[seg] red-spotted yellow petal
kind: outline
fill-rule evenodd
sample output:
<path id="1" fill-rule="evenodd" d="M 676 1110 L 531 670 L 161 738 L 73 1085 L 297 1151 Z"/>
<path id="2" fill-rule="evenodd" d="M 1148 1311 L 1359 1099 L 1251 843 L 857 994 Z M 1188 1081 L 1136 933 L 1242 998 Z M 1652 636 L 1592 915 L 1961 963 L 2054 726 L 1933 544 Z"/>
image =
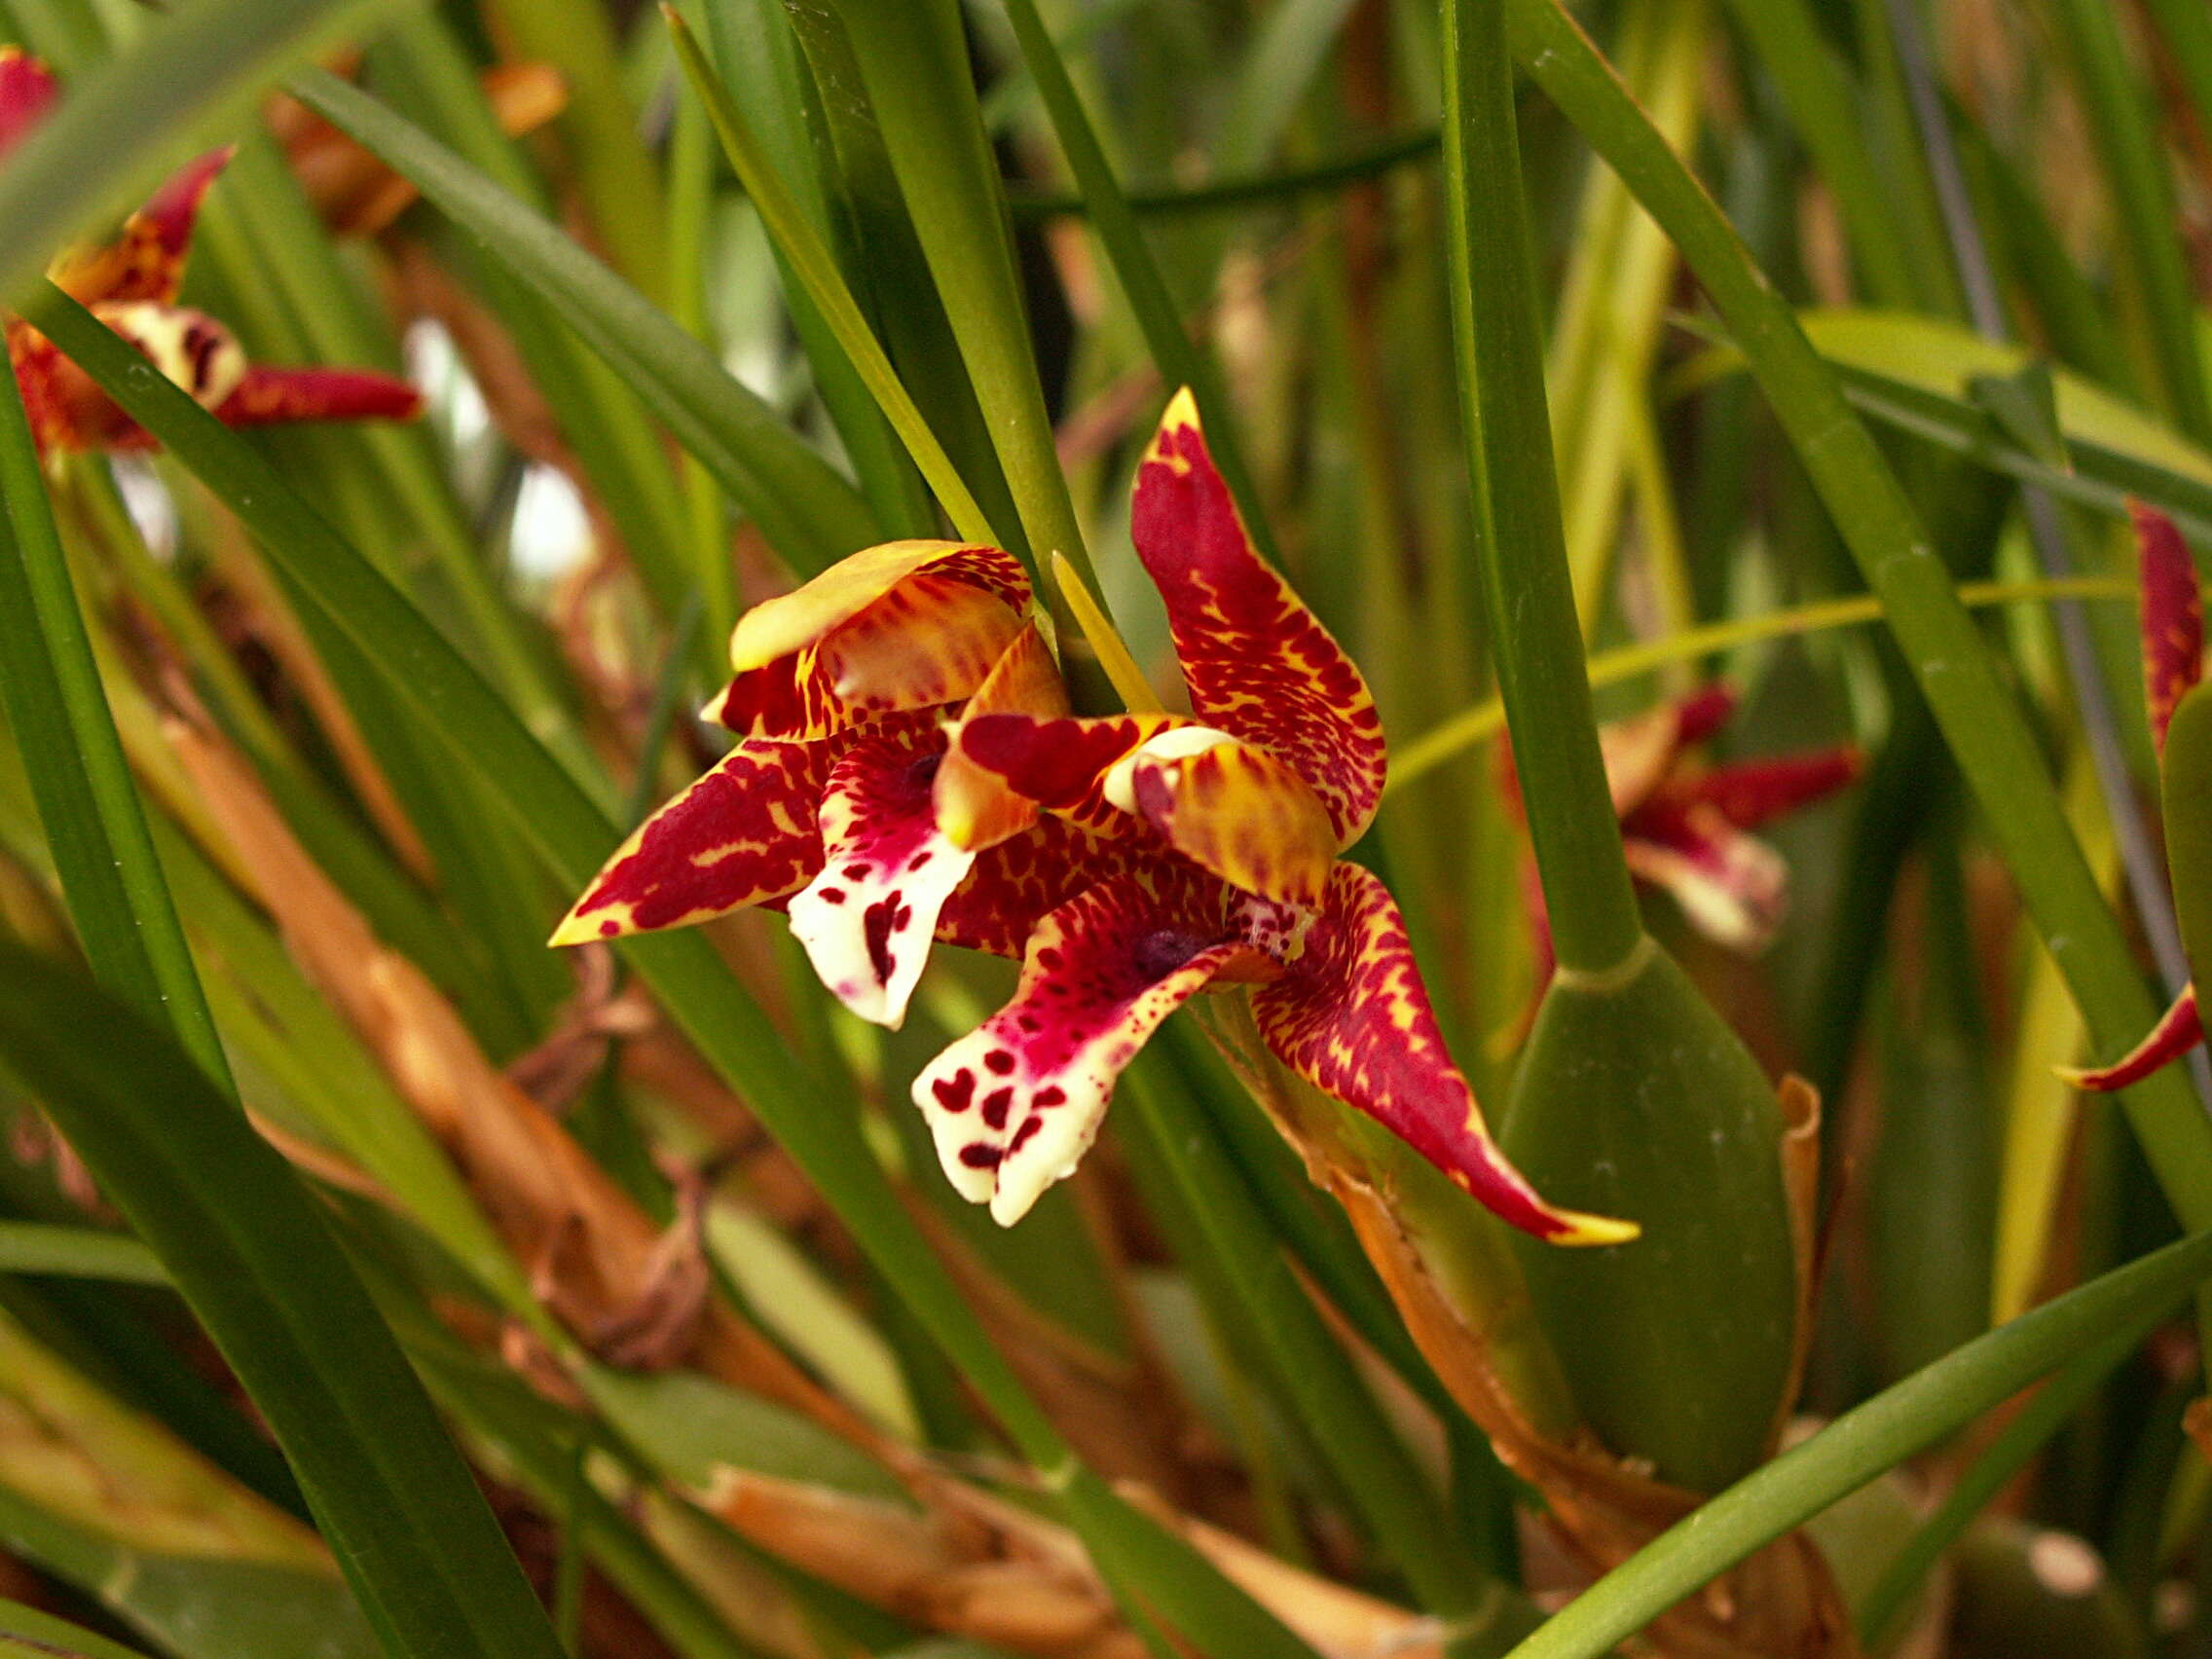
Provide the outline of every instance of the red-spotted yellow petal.
<path id="1" fill-rule="evenodd" d="M 1772 848 L 1741 829 L 1710 803 L 1694 801 L 1684 805 L 1647 805 L 1623 826 L 1623 852 L 1632 874 L 1668 892 L 1696 930 L 1730 949 L 1751 953 L 1770 943 L 1786 913 L 1788 873 L 1784 861 Z"/>
<path id="2" fill-rule="evenodd" d="M 968 873 L 977 854 L 954 845 L 937 827 L 932 789 L 944 748 L 940 734 L 914 735 L 863 735 L 847 748 L 830 774 L 820 811 L 824 867 L 788 904 L 791 927 L 824 984 L 858 1017 L 898 1029 L 925 964 L 940 908 Z"/>
<path id="3" fill-rule="evenodd" d="M 1029 588 L 1018 564 L 999 549 L 938 541 L 905 541 L 866 549 L 840 562 L 790 594 L 764 602 L 742 616 L 731 639 L 734 678 L 706 715 L 744 736 L 795 740 L 816 739 L 872 717 L 957 701 L 973 691 L 1017 634 Z"/>
<path id="4" fill-rule="evenodd" d="M 994 1220 L 1009 1226 L 1024 1215 L 1047 1187 L 1070 1174 L 1095 1136 L 1119 1074 L 1167 1014 L 1250 951 L 1221 920 L 1220 902 L 1188 913 L 1136 878 L 1123 877 L 1094 886 L 1043 919 L 1030 941 L 1014 999 L 977 1030 L 953 1044 L 917 1077 L 912 1095 L 930 1124 L 946 1177 L 970 1200 L 988 1203 Z"/>
<path id="5" fill-rule="evenodd" d="M 2138 542 L 2142 598 L 2141 621 L 2148 712 L 2155 741 L 2162 753 L 2166 729 L 2178 701 L 2201 679 L 2204 639 L 2201 596 L 2195 567 L 2186 544 L 2171 519 L 2139 501 L 2130 500 L 2129 509 Z"/>
<path id="6" fill-rule="evenodd" d="M 422 395 L 407 382 L 378 372 L 316 367 L 281 368 L 249 365 L 235 389 L 213 411 L 228 425 L 242 427 L 307 421 L 345 420 L 411 420 L 422 414 Z"/>
<path id="7" fill-rule="evenodd" d="M 1132 535 L 1137 551 L 1165 601 L 1172 636 L 1198 719 L 1276 756 L 1302 774 L 1329 809 L 1340 846 L 1351 843 L 1372 820 L 1386 769 L 1383 737 L 1370 691 L 1356 667 L 1309 609 L 1255 550 L 1204 442 L 1193 398 L 1186 389 L 1173 398 L 1138 470 L 1132 505 Z"/>
<path id="8" fill-rule="evenodd" d="M 2204 1038 L 2196 991 L 2194 983 L 2189 984 L 2147 1035 L 2131 1051 L 2110 1066 L 2081 1070 L 2062 1069 L 2060 1074 L 2077 1087 L 2092 1092 L 2112 1092 L 2130 1087 L 2178 1059 Z"/>
<path id="9" fill-rule="evenodd" d="M 731 667 L 737 674 L 762 666 L 816 643 L 836 626 L 855 617 L 912 575 L 925 572 L 954 577 L 998 596 L 1012 610 L 1020 611 L 1028 602 L 1030 587 L 1018 562 L 998 548 L 944 541 L 907 540 L 867 548 L 842 559 L 798 588 L 751 608 L 737 622 L 731 641 Z"/>
<path id="10" fill-rule="evenodd" d="M 0 160 L 4 158 L 48 116 L 60 90 L 45 63 L 25 54 L 18 46 L 0 47 Z"/>
<path id="11" fill-rule="evenodd" d="M 787 897 L 822 867 L 817 806 L 842 744 L 743 743 L 681 794 L 661 808 L 615 852 L 549 940 L 559 946 L 699 922 L 737 908 Z"/>
<path id="12" fill-rule="evenodd" d="M 1240 890 L 1310 909 L 1320 904 L 1337 850 L 1334 825 L 1321 801 L 1299 773 L 1271 754 L 1225 738 L 1183 756 L 1161 750 L 1177 738 L 1188 741 L 1194 727 L 1164 733 L 1136 752 L 1128 782 L 1136 810 L 1179 852 Z"/>
<path id="13" fill-rule="evenodd" d="M 1562 1244 L 1614 1244 L 1636 1236 L 1634 1224 L 1560 1209 L 1546 1202 L 1510 1164 L 1492 1139 L 1470 1087 L 1449 1056 L 1413 957 L 1402 917 L 1381 880 L 1356 865 L 1336 866 L 1322 916 L 1307 937 L 1304 952 L 1283 977 L 1253 991 L 1253 1009 L 1262 1034 L 1279 1058 L 1317 1087 L 1382 1124 L 1500 1218 L 1539 1238 Z"/>
<path id="14" fill-rule="evenodd" d="M 1064 716 L 1068 708 L 1066 690 L 1057 668 L 1035 623 L 1025 623 L 965 705 L 948 738 L 947 750 L 933 788 L 938 826 L 956 846 L 976 850 L 989 847 L 1028 829 L 1038 818 L 1039 804 L 1014 790 L 1003 777 L 980 766 L 960 752 L 959 731 L 968 719 L 999 713 L 1015 713 L 1051 719 Z"/>

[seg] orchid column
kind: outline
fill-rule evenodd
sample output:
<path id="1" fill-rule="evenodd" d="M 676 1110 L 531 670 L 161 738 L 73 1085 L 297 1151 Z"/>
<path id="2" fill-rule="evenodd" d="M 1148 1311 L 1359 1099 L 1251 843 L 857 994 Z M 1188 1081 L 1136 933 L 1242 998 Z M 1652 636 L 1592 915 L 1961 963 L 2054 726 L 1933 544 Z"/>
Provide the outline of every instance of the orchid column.
<path id="1" fill-rule="evenodd" d="M 1456 356 L 1475 505 L 1475 533 L 1493 654 L 1559 962 L 1521 1063 L 1503 1129 L 1508 1151 L 1543 1189 L 1578 1205 L 1641 1222 L 1641 1240 L 1578 1253 L 1523 1253 L 1530 1289 L 1584 1417 L 1615 1452 L 1648 1458 L 1664 1481 L 1706 1492 L 1730 1482 L 1766 1456 L 1788 1401 L 1797 1325 L 1797 1280 L 1778 1101 L 1755 1062 L 1641 926 L 1600 752 L 1562 529 L 1546 405 L 1530 238 L 1513 119 L 1511 63 L 1501 0 L 1443 0 L 1444 132 Z"/>

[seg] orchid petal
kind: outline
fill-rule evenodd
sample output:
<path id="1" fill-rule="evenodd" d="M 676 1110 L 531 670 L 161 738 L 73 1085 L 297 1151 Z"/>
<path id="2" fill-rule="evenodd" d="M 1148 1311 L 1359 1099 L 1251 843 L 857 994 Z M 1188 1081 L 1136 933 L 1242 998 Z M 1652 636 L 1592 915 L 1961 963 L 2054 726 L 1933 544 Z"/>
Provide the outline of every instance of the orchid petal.
<path id="1" fill-rule="evenodd" d="M 1636 1236 L 1634 1224 L 1557 1208 L 1540 1198 L 1493 1141 L 1470 1087 L 1450 1058 L 1410 948 L 1402 915 L 1381 880 L 1356 865 L 1337 865 L 1321 917 L 1307 938 L 1304 953 L 1285 976 L 1254 991 L 1252 1005 L 1263 1037 L 1281 1060 L 1321 1089 L 1378 1120 L 1501 1219 L 1541 1239 L 1562 1244 L 1613 1244 Z"/>
<path id="2" fill-rule="evenodd" d="M 2137 1047 L 2110 1066 L 2083 1070 L 2061 1069 L 2061 1076 L 2078 1088 L 2093 1092 L 2117 1091 L 2136 1084 L 2181 1056 L 2204 1038 L 2195 986 L 2190 983 Z"/>
<path id="3" fill-rule="evenodd" d="M 1130 780 L 1137 810 L 1182 854 L 1238 889 L 1310 909 L 1320 904 L 1337 852 L 1334 825 L 1320 799 L 1296 770 L 1272 755 L 1230 740 L 1181 758 L 1155 756 L 1150 744 L 1136 755 Z"/>
<path id="4" fill-rule="evenodd" d="M 977 854 L 968 878 L 940 910 L 937 927 L 939 940 L 1007 958 L 1020 959 L 1029 937 L 1042 919 L 1081 892 L 1134 863 L 1126 842 L 1108 839 L 1059 817 L 1043 817 L 1026 830 Z"/>
<path id="5" fill-rule="evenodd" d="M 1004 780 L 1014 792 L 1045 808 L 1093 828 L 1113 828 L 1119 815 L 1133 809 L 1133 801 L 1119 805 L 1107 795 L 1107 783 L 1116 768 L 1163 732 L 1197 727 L 1198 722 L 1183 717 L 1156 714 L 1087 718 L 1041 719 L 1019 714 L 974 715 L 962 723 L 958 750 L 965 760 Z"/>
<path id="6" fill-rule="evenodd" d="M 1011 788 L 1004 779 L 975 763 L 959 752 L 958 733 L 967 720 L 998 713 L 1014 713 L 1052 718 L 1067 714 L 1067 693 L 1057 668 L 1035 623 L 1026 623 L 970 697 L 948 738 L 947 749 L 933 788 L 937 824 L 956 846 L 973 850 L 986 849 L 1029 828 L 1037 819 L 1039 806 Z"/>
<path id="7" fill-rule="evenodd" d="M 1863 754 L 1856 746 L 1846 745 L 1824 750 L 1728 764 L 1705 771 L 1667 797 L 1709 804 L 1736 827 L 1750 830 L 1809 805 L 1852 785 L 1863 771 Z"/>
<path id="8" fill-rule="evenodd" d="M 1137 473 L 1130 527 L 1136 549 L 1165 601 L 1173 640 L 1198 719 L 1275 755 L 1295 767 L 1328 807 L 1340 846 L 1349 845 L 1369 824 L 1379 801 L 1385 768 L 1383 736 L 1371 694 L 1359 671 L 1310 610 L 1254 548 L 1205 444 L 1192 395 L 1185 389 L 1172 400 Z"/>
<path id="9" fill-rule="evenodd" d="M 791 927 L 824 984 L 858 1017 L 898 1029 L 927 958 L 940 908 L 971 868 L 977 854 L 958 847 L 937 828 L 932 790 L 942 751 L 942 738 L 933 735 L 865 735 L 846 749 L 832 770 L 820 808 L 824 867 L 788 904 Z"/>
<path id="10" fill-rule="evenodd" d="M 337 420 L 411 420 L 420 415 L 424 404 L 420 392 L 406 382 L 378 372 L 315 367 L 286 368 L 248 366 L 237 387 L 213 411 L 226 424 L 240 427 L 303 421 Z"/>
<path id="11" fill-rule="evenodd" d="M 842 559 L 796 589 L 753 607 L 738 620 L 731 639 L 731 666 L 737 674 L 765 665 L 809 645 L 883 598 L 909 576 L 925 572 L 955 577 L 998 596 L 1012 610 L 1023 610 L 1030 597 L 1026 575 L 1013 556 L 993 547 L 934 540 L 905 540 L 870 547 Z"/>
<path id="12" fill-rule="evenodd" d="M 1251 951 L 1220 921 L 1219 888 L 1211 908 L 1165 902 L 1149 881 L 1125 876 L 1094 886 L 1045 917 L 1031 938 L 1014 998 L 1000 1013 L 944 1051 L 915 1081 L 912 1095 L 931 1127 L 948 1181 L 971 1201 L 988 1202 L 994 1220 L 1011 1227 L 1048 1187 L 1070 1173 L 1094 1138 L 1119 1074 L 1167 1014 Z"/>
<path id="13" fill-rule="evenodd" d="M 1788 868 L 1777 852 L 1731 822 L 1719 809 L 1701 800 L 1678 806 L 1648 805 L 1623 825 L 1623 851 L 1633 874 L 1670 893 L 1696 930 L 1730 949 L 1755 952 L 1771 941 L 1782 921 L 1787 902 Z"/>
<path id="14" fill-rule="evenodd" d="M 558 946 L 695 923 L 746 905 L 783 898 L 804 884 L 821 867 L 822 848 L 816 807 L 842 745 L 745 742 L 645 823 L 610 858 L 550 939 Z"/>
<path id="15" fill-rule="evenodd" d="M 975 689 L 1017 633 L 1029 587 L 1018 564 L 998 549 L 938 540 L 888 543 L 851 555 L 793 592 L 755 607 L 738 621 L 730 648 L 735 677 L 705 714 L 745 737 L 813 740 L 878 715 L 957 701 Z"/>
<path id="16" fill-rule="evenodd" d="M 2142 596 L 2141 623 L 2148 712 L 2155 742 L 2162 754 L 2167 725 L 2179 701 L 2201 679 L 2204 630 L 2201 595 L 2195 566 L 2187 546 L 2170 518 L 2132 498 L 2128 504 L 2138 542 Z"/>
<path id="17" fill-rule="evenodd" d="M 171 307 L 179 295 L 194 228 L 204 196 L 230 160 L 234 150 L 227 146 L 193 159 L 167 180 L 146 205 L 128 217 L 118 237 L 103 246 L 64 255 L 50 273 L 56 283 L 85 305 L 144 303 Z"/>
<path id="18" fill-rule="evenodd" d="M 18 46 L 0 47 L 0 160 L 4 158 L 48 116 L 58 96 L 59 87 L 45 62 L 24 53 Z"/>
<path id="19" fill-rule="evenodd" d="M 1083 825 L 1112 832 L 1124 828 L 1126 814 L 1155 827 L 1177 851 L 1236 888 L 1308 907 L 1317 903 L 1337 851 L 1336 830 L 1325 805 L 1300 772 L 1278 756 L 1187 718 L 1154 714 L 1057 719 L 971 714 L 962 725 L 957 748 L 962 763 L 1003 779 L 1014 792 Z"/>

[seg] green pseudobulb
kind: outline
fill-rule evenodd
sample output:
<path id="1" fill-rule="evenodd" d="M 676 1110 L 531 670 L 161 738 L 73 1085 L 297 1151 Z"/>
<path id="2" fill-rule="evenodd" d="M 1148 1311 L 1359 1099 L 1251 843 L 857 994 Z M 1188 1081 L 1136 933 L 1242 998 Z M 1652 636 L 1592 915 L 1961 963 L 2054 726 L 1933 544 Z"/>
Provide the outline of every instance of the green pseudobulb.
<path id="1" fill-rule="evenodd" d="M 1626 1245 L 1567 1250 L 1522 1240 L 1530 1290 L 1582 1416 L 1616 1454 L 1649 1460 L 1658 1478 L 1697 1492 L 1717 1491 L 1762 1460 L 1786 1401 L 1796 1316 L 1794 1253 L 1782 1161 L 1783 1119 L 1772 1086 L 1740 1041 L 1664 950 L 1646 940 L 1622 973 L 1599 978 L 1563 975 L 1547 993 L 1517 1074 L 1501 1136 L 1507 1153 L 1552 1202 L 1638 1221 L 1643 1235 Z"/>

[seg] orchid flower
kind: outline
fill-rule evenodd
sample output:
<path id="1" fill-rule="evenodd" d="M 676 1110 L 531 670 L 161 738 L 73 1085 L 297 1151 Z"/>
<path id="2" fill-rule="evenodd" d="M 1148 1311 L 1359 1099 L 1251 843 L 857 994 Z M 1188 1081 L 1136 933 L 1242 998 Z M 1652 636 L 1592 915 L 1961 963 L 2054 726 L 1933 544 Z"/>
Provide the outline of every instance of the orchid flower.
<path id="1" fill-rule="evenodd" d="M 408 419 L 420 412 L 420 396 L 408 384 L 377 372 L 318 368 L 278 368 L 250 364 L 230 329 L 203 312 L 176 304 L 200 204 L 231 155 L 225 148 L 198 157 L 173 175 L 108 244 L 64 253 L 50 270 L 51 277 L 227 425 L 245 426 L 311 420 Z M 50 342 L 18 318 L 5 324 L 9 356 L 40 451 L 150 450 L 156 441 Z M 45 119 L 58 92 L 46 65 L 13 47 L 0 49 L 0 159 Z"/>
<path id="2" fill-rule="evenodd" d="M 1051 822 L 986 776 L 947 756 L 957 711 L 1064 714 L 1065 690 L 1033 619 L 1029 583 L 1018 562 L 997 548 L 917 540 L 873 547 L 845 559 L 795 591 L 755 607 L 740 619 L 730 645 L 734 677 L 706 712 L 741 738 L 720 762 L 648 820 L 608 862 L 552 938 L 558 946 L 685 925 L 756 904 L 783 907 L 824 982 L 860 1016 L 897 1028 L 935 938 L 1013 956 L 1036 920 L 1075 891 L 1086 830 Z"/>
<path id="3" fill-rule="evenodd" d="M 2132 499 L 2128 505 L 2138 540 L 2141 591 L 2141 615 L 2147 710 L 2155 746 L 2162 758 L 2167 730 L 2177 706 L 2203 676 L 2204 624 L 2200 590 L 2194 563 L 2177 528 L 2163 514 Z M 2097 1093 L 2126 1088 L 2183 1055 L 2204 1038 L 2195 984 L 2191 981 L 2134 1050 L 2108 1067 L 2061 1073 L 2078 1087 Z"/>
<path id="4" fill-rule="evenodd" d="M 1608 723 L 1600 732 L 1609 791 L 1620 823 L 1625 859 L 1634 877 L 1670 895 L 1696 931 L 1734 951 L 1756 952 L 1771 942 L 1787 909 L 1788 870 L 1779 853 L 1750 831 L 1849 786 L 1862 770 L 1862 756 L 1855 745 L 1711 766 L 1699 762 L 1694 750 L 1727 721 L 1738 706 L 1735 692 L 1723 683 L 1712 683 L 1630 719 Z M 1523 884 L 1538 951 L 1538 984 L 1550 977 L 1550 931 L 1531 861 L 1525 866 Z M 1519 802 L 1509 748 L 1501 751 L 1508 799 Z"/>
<path id="5" fill-rule="evenodd" d="M 913 1088 L 951 1184 L 1011 1226 L 1091 1144 L 1118 1074 L 1171 1010 L 1208 984 L 1250 983 L 1259 1031 L 1292 1069 L 1382 1123 L 1513 1225 L 1562 1242 L 1620 1242 L 1633 1227 L 1546 1205 L 1496 1151 L 1466 1081 L 1449 1060 L 1394 903 L 1372 873 L 1337 858 L 1373 817 L 1383 776 L 1382 733 L 1364 681 L 1320 624 L 1251 547 L 1184 394 L 1173 402 L 1139 473 L 1133 525 L 1140 557 L 1162 589 L 1196 715 L 1072 719 L 1018 563 L 996 548 L 916 540 L 868 549 L 742 617 L 732 639 L 733 679 L 707 713 L 740 735 L 733 752 L 618 848 L 552 937 L 563 945 L 701 921 L 748 905 L 783 907 L 822 980 L 856 1014 L 898 1026 L 934 939 L 1023 961 L 1014 1001 L 928 1066 Z"/>
<path id="6" fill-rule="evenodd" d="M 1094 838 L 1083 849 L 1099 866 L 1091 882 L 1036 925 L 1013 1001 L 925 1068 L 912 1088 L 954 1187 L 1009 1225 L 1074 1167 L 1096 1134 L 1118 1075 L 1170 1012 L 1205 987 L 1248 982 L 1256 1029 L 1274 1054 L 1312 1085 L 1377 1119 L 1500 1217 L 1538 1236 L 1565 1243 L 1615 1243 L 1636 1235 L 1628 1224 L 1553 1208 L 1511 1167 L 1491 1138 L 1469 1085 L 1449 1057 L 1394 901 L 1373 873 L 1339 857 L 1367 828 L 1381 796 L 1385 761 L 1382 730 L 1365 681 L 1320 622 L 1256 552 L 1208 450 L 1187 391 L 1172 400 L 1137 473 L 1131 526 L 1137 553 L 1161 593 L 1194 713 L 1086 718 L 969 709 L 952 746 L 956 758 Z"/>

